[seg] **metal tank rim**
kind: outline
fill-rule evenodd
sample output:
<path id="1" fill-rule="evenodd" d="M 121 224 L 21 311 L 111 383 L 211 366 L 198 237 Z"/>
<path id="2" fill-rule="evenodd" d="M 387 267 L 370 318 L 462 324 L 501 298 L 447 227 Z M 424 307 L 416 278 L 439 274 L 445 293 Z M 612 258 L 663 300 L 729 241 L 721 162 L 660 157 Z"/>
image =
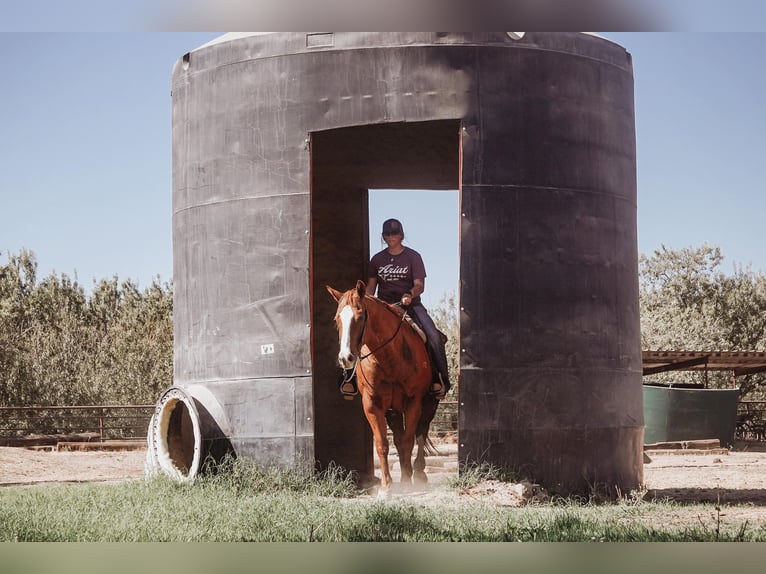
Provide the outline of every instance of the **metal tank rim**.
<path id="1" fill-rule="evenodd" d="M 263 36 L 275 34 L 279 34 L 281 32 L 227 32 L 189 51 L 192 52 L 227 42 L 255 36 Z M 619 45 L 618 43 L 600 34 L 593 32 L 577 32 L 581 34 L 597 38 Z M 521 40 L 528 32 L 506 32 L 512 40 Z"/>

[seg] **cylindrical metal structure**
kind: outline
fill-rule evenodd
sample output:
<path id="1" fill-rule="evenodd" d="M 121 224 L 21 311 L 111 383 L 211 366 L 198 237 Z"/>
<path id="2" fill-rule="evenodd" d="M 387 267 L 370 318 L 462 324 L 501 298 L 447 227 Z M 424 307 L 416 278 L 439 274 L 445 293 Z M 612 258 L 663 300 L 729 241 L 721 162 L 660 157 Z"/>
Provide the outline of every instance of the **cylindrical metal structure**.
<path id="1" fill-rule="evenodd" d="M 322 467 L 334 462 L 365 475 L 372 472 L 371 439 L 358 402 L 343 401 L 336 387 L 334 305 L 323 286 L 346 289 L 365 277 L 368 254 L 367 189 L 460 189 L 461 310 L 460 457 L 463 462 L 485 462 L 516 467 L 546 485 L 573 493 L 600 484 L 628 491 L 642 482 L 641 364 L 637 294 L 636 191 L 632 63 L 625 49 L 603 38 L 579 33 L 288 33 L 225 36 L 182 57 L 172 73 L 175 386 L 212 418 L 237 455 L 294 467 L 306 462 Z"/>

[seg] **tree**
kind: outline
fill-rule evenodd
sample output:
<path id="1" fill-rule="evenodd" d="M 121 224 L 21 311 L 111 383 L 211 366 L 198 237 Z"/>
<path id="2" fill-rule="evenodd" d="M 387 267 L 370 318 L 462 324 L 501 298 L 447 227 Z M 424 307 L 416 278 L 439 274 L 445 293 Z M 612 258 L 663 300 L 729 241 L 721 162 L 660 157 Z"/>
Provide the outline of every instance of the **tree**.
<path id="1" fill-rule="evenodd" d="M 153 403 L 162 390 L 172 385 L 172 287 L 155 279 L 149 287 L 143 290 L 130 280 L 120 282 L 117 277 L 95 283 L 91 295 L 87 295 L 82 287 L 65 274 L 52 274 L 38 283 L 36 279 L 37 264 L 33 252 L 23 251 L 17 255 L 9 255 L 7 264 L 0 266 L 0 406 Z"/>
<path id="2" fill-rule="evenodd" d="M 444 294 L 435 308 L 432 309 L 430 313 L 437 328 L 447 336 L 447 341 L 445 347 L 450 377 L 451 390 L 448 395 L 457 396 L 458 392 L 458 379 L 460 350 L 459 327 L 459 323 L 457 310 L 456 297 L 454 293 Z"/>
<path id="3" fill-rule="evenodd" d="M 766 349 L 766 276 L 752 272 L 750 267 L 734 266 L 734 273 L 728 275 L 719 270 L 724 259 L 719 247 L 706 245 L 700 247 L 671 250 L 663 246 L 650 257 L 642 255 L 639 260 L 640 272 L 640 306 L 642 347 L 647 350 L 750 351 Z M 761 374 L 737 378 L 743 394 L 761 394 L 766 377 Z M 656 376 L 661 380 L 689 380 L 700 381 L 704 373 L 674 372 Z M 731 387 L 730 373 L 711 373 L 707 374 L 709 385 L 715 387 Z"/>
<path id="4" fill-rule="evenodd" d="M 8 254 L 8 264 L 0 266 L 0 378 L 0 405 L 13 404 L 14 397 L 23 396 L 23 381 L 29 380 L 28 365 L 24 359 L 28 352 L 27 346 L 31 320 L 31 313 L 29 307 L 29 297 L 36 283 L 37 263 L 32 251 L 22 250 L 18 255 Z"/>

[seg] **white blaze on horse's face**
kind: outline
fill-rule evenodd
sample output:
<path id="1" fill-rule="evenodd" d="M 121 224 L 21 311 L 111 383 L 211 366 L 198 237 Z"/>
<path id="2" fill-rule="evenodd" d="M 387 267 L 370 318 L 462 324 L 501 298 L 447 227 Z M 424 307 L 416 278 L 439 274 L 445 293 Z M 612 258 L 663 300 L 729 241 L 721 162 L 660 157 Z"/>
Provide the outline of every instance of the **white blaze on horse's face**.
<path id="1" fill-rule="evenodd" d="M 354 314 L 353 310 L 350 305 L 345 305 L 338 315 L 339 320 L 340 340 L 340 348 L 338 358 L 340 366 L 345 369 L 349 369 L 353 367 L 356 359 L 354 350 L 351 347 L 351 327 Z"/>

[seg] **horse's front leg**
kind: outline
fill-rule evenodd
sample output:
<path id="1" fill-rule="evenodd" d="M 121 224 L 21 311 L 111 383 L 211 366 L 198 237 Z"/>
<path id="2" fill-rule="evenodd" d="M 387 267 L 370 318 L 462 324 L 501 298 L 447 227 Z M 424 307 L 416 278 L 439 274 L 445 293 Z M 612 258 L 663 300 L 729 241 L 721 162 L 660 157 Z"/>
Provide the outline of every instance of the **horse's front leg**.
<path id="1" fill-rule="evenodd" d="M 371 427 L 373 433 L 376 450 L 381 470 L 381 483 L 378 494 L 378 498 L 388 498 L 392 481 L 388 462 L 389 446 L 387 435 L 385 413 L 379 408 L 375 408 L 369 400 L 369 404 L 364 405 L 365 415 Z"/>
<path id="2" fill-rule="evenodd" d="M 405 421 L 405 427 L 400 442 L 402 448 L 398 448 L 401 472 L 401 482 L 411 484 L 413 475 L 412 456 L 414 446 L 416 429 L 421 412 L 420 401 L 410 401 L 404 415 Z"/>

